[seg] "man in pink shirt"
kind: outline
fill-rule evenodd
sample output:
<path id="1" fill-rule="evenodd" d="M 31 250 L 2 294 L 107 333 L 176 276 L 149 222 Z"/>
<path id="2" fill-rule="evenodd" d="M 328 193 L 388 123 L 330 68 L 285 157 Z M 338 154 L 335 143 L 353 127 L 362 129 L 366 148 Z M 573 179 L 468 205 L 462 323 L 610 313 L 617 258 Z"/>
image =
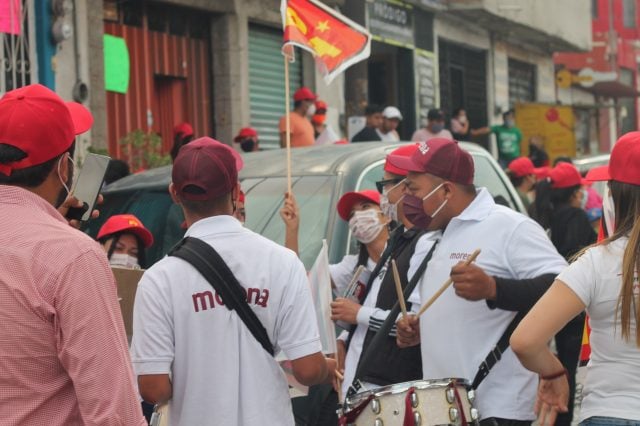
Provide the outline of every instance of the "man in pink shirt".
<path id="1" fill-rule="evenodd" d="M 67 197 L 72 180 L 75 136 L 88 130 L 94 122 L 91 113 L 80 104 L 63 102 L 55 93 L 41 85 L 31 85 L 7 93 L 0 100 L 0 248 L 0 381 L 0 422 L 4 425 L 145 425 L 134 382 L 123 324 L 119 309 L 115 283 L 105 255 L 97 243 L 81 232 L 71 227 L 57 209 Z"/>
<path id="2" fill-rule="evenodd" d="M 416 130 L 412 136 L 411 140 L 418 142 L 425 142 L 433 138 L 444 138 L 453 140 L 453 136 L 449 130 L 445 129 L 445 119 L 444 112 L 439 109 L 429 109 L 427 117 L 427 125 L 423 128 Z"/>

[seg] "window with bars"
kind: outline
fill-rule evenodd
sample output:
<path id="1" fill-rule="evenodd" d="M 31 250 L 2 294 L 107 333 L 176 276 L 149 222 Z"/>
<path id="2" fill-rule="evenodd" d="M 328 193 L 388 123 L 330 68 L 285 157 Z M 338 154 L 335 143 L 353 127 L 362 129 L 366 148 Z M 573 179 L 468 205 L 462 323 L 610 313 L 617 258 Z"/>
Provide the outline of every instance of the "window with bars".
<path id="1" fill-rule="evenodd" d="M 623 0 L 623 26 L 626 28 L 636 28 L 636 0 Z"/>
<path id="2" fill-rule="evenodd" d="M 529 102 L 533 102 L 536 98 L 536 65 L 508 58 L 509 94 L 509 103 L 512 108 L 516 103 Z"/>
<path id="3" fill-rule="evenodd" d="M 0 59 L 2 63 L 2 69 L 0 73 L 0 93 L 3 94 L 8 91 L 27 85 L 32 82 L 35 71 L 35 48 L 30 41 L 35 39 L 33 34 L 34 29 L 33 16 L 33 0 L 9 0 L 7 7 L 4 22 L 0 22 Z"/>

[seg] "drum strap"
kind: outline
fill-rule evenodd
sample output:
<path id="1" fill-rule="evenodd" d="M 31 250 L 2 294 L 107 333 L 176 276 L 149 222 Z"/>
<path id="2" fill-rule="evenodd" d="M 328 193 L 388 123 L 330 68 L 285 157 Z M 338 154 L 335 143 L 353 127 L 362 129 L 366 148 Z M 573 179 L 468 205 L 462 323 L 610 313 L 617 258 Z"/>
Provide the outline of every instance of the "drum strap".
<path id="1" fill-rule="evenodd" d="M 340 417 L 339 422 L 339 426 L 346 426 L 352 424 L 354 424 L 357 418 L 365 409 L 369 403 L 374 397 L 374 394 L 371 394 L 357 406 L 350 411 L 345 413 Z"/>
<path id="2" fill-rule="evenodd" d="M 472 389 L 477 389 L 483 380 L 486 378 L 490 371 L 501 358 L 503 354 L 509 346 L 509 340 L 513 332 L 521 320 L 524 316 L 524 313 L 518 312 L 506 329 L 496 345 L 488 354 L 485 359 L 481 364 L 475 377 L 472 384 Z"/>
<path id="3" fill-rule="evenodd" d="M 246 290 L 240 284 L 228 266 L 213 247 L 200 239 L 192 237 L 185 237 L 167 254 L 179 258 L 189 263 L 196 268 L 222 298 L 225 307 L 230 310 L 235 310 L 238 315 L 252 334 L 265 350 L 273 357 L 274 350 L 266 330 L 247 302 Z"/>

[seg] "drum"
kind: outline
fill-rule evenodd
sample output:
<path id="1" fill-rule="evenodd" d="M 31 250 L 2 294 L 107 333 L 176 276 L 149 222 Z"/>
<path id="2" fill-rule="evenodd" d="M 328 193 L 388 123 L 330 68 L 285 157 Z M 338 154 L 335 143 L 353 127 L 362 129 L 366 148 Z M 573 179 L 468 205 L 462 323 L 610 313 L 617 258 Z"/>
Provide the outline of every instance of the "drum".
<path id="1" fill-rule="evenodd" d="M 360 426 L 379 426 L 404 425 L 429 426 L 451 424 L 457 425 L 478 424 L 479 415 L 474 406 L 475 392 L 466 380 L 454 378 L 436 380 L 425 380 L 409 382 L 382 387 L 363 392 L 347 398 L 343 417 L 341 424 Z"/>

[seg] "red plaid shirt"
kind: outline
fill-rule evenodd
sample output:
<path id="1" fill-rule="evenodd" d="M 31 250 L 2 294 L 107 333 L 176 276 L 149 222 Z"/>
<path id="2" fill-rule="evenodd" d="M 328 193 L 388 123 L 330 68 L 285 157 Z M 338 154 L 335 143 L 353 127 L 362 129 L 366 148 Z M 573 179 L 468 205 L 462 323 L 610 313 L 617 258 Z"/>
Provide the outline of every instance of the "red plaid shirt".
<path id="1" fill-rule="evenodd" d="M 82 233 L 70 227 L 59 213 L 41 197 L 20 188 L 0 184 L 0 422 L 4 425 L 145 425 L 134 383 L 124 328 L 118 304 L 116 286 L 105 255 L 98 244 Z"/>

